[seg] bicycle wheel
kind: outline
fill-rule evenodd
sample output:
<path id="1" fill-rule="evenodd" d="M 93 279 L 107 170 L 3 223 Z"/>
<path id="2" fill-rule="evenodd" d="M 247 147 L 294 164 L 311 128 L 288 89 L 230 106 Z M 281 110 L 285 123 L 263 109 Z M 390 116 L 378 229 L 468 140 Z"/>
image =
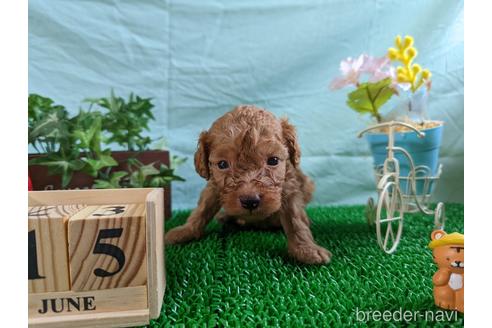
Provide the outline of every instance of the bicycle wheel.
<path id="1" fill-rule="evenodd" d="M 376 214 L 376 226 L 377 240 L 379 245 L 386 253 L 390 254 L 395 251 L 400 241 L 403 227 L 403 217 L 404 215 L 402 195 L 398 184 L 393 181 L 389 181 L 384 186 L 379 196 Z"/>
<path id="2" fill-rule="evenodd" d="M 445 213 L 445 207 L 443 203 L 441 202 L 440 201 L 437 205 L 435 210 L 434 211 L 434 228 L 437 229 L 444 230 L 445 220 L 446 220 Z"/>

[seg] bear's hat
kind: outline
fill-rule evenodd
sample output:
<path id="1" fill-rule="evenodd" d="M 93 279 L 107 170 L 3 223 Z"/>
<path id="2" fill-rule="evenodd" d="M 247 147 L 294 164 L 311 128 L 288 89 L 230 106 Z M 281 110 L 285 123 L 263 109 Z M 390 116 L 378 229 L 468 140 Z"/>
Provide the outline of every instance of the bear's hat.
<path id="1" fill-rule="evenodd" d="M 433 249 L 440 246 L 451 245 L 464 245 L 464 235 L 460 233 L 455 232 L 450 234 L 446 234 L 443 230 L 437 230 L 432 233 L 432 240 L 428 245 L 429 249 Z"/>

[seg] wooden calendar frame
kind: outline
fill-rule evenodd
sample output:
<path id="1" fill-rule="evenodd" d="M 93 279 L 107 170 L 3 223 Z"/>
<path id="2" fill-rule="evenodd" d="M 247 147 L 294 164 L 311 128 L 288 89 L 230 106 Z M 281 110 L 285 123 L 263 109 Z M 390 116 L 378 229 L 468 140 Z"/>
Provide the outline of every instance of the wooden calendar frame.
<path id="1" fill-rule="evenodd" d="M 129 287 L 78 292 L 73 291 L 40 293 L 29 294 L 29 327 L 37 328 L 48 327 L 121 327 L 135 326 L 148 324 L 150 319 L 159 318 L 166 286 L 165 275 L 164 242 L 164 214 L 163 189 L 157 188 L 137 188 L 133 189 L 76 190 L 58 191 L 29 191 L 28 206 L 65 205 L 73 204 L 94 205 L 103 205 L 133 203 L 144 203 L 146 210 L 146 247 L 147 269 L 147 282 L 146 286 Z M 98 310 L 87 313 L 81 312 L 72 312 L 46 316 L 35 314 L 35 310 L 41 299 L 60 298 L 77 298 L 90 304 L 96 296 L 99 302 Z"/>

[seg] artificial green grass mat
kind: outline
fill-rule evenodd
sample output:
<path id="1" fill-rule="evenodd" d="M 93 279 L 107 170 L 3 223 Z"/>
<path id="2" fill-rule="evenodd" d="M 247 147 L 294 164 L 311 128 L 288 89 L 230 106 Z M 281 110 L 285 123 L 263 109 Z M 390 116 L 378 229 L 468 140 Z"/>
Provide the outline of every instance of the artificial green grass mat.
<path id="1" fill-rule="evenodd" d="M 433 226 L 433 218 L 420 214 L 406 214 L 405 218 L 402 239 L 396 253 L 391 255 L 385 254 L 377 245 L 374 226 L 368 226 L 365 219 L 363 206 L 308 208 L 308 214 L 312 221 L 312 230 L 315 240 L 334 254 L 330 265 L 312 266 L 300 264 L 290 259 L 287 254 L 285 237 L 281 231 L 231 231 L 214 222 L 208 227 L 206 238 L 188 244 L 166 246 L 167 286 L 160 318 L 151 321 L 150 327 L 191 326 L 209 327 L 246 326 L 262 327 L 273 326 L 283 327 L 318 326 L 370 326 L 463 326 L 464 315 L 452 316 L 450 321 L 442 316 L 455 313 L 450 311 L 440 312 L 433 302 L 432 277 L 435 271 L 431 252 L 427 247 Z M 446 207 L 446 230 L 464 232 L 464 206 L 449 203 Z M 364 322 L 357 320 L 356 309 L 360 311 L 391 311 L 397 320 L 388 322 L 371 320 Z M 184 222 L 190 212 L 175 212 L 173 218 L 165 224 L 167 230 Z M 399 318 L 395 312 L 408 310 L 417 313 L 409 322 Z M 429 310 L 434 314 L 434 321 L 424 321 L 425 315 L 430 320 Z"/>

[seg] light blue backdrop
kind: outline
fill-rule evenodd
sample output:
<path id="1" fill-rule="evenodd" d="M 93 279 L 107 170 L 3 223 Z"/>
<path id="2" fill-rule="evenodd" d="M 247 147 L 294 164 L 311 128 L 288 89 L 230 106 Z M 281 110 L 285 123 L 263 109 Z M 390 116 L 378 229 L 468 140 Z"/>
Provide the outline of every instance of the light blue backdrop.
<path id="1" fill-rule="evenodd" d="M 320 204 L 364 203 L 375 190 L 370 157 L 365 141 L 356 138 L 356 132 L 366 126 L 367 121 L 345 106 L 346 91 L 329 92 L 328 83 L 337 73 L 340 59 L 365 52 L 375 55 L 383 55 L 397 33 L 414 35 L 419 53 L 418 62 L 433 71 L 433 87 L 429 104 L 431 117 L 446 122 L 441 158 L 445 167 L 436 198 L 447 201 L 463 202 L 463 2 L 447 0 L 393 1 L 362 0 L 316 1 L 271 0 L 221 1 L 136 1 L 53 1 L 29 0 L 29 92 L 36 92 L 53 98 L 73 111 L 77 110 L 83 97 L 107 96 L 112 86 L 118 94 L 125 95 L 131 92 L 154 99 L 157 120 L 152 126 L 152 136 L 165 135 L 175 154 L 189 157 L 188 163 L 178 170 L 188 181 L 173 185 L 173 203 L 175 208 L 190 208 L 194 206 L 204 182 L 194 171 L 192 158 L 199 132 L 209 127 L 216 118 L 237 104 L 250 103 L 265 107 L 279 115 L 287 115 L 297 127 L 303 153 L 302 168 L 315 180 L 317 187 L 314 202 Z"/>

